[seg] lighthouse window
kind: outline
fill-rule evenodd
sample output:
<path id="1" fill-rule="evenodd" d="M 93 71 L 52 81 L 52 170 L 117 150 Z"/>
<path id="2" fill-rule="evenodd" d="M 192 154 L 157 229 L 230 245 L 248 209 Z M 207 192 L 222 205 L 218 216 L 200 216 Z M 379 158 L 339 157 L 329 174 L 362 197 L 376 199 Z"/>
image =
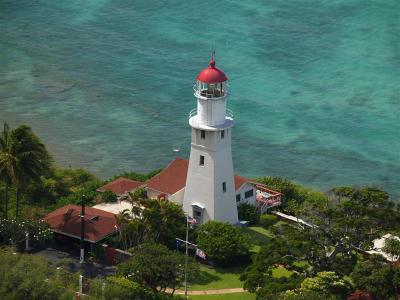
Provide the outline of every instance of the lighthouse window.
<path id="1" fill-rule="evenodd" d="M 253 190 L 253 189 L 246 191 L 245 194 L 245 198 L 248 198 L 253 196 L 254 195 Z"/>
<path id="2" fill-rule="evenodd" d="M 204 131 L 206 130 L 201 130 L 201 139 L 205 139 L 206 132 Z"/>
<path id="3" fill-rule="evenodd" d="M 200 166 L 204 166 L 204 162 L 205 158 L 203 155 L 200 155 L 200 159 L 199 164 Z"/>
<path id="4" fill-rule="evenodd" d="M 225 130 L 222 130 L 221 133 L 221 139 L 224 139 L 225 135 Z"/>
<path id="5" fill-rule="evenodd" d="M 226 191 L 226 182 L 223 182 L 222 185 L 222 189 L 224 194 Z"/>

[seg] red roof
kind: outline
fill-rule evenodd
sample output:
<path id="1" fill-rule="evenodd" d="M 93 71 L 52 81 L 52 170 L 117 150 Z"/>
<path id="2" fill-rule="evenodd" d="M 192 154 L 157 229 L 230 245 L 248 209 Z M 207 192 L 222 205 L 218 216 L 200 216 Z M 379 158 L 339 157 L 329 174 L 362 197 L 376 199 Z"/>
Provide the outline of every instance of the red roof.
<path id="1" fill-rule="evenodd" d="M 235 190 L 237 190 L 244 184 L 248 182 L 251 182 L 251 180 L 241 176 L 237 175 L 236 174 L 234 178 Z"/>
<path id="2" fill-rule="evenodd" d="M 120 196 L 137 188 L 140 186 L 144 185 L 144 182 L 141 182 L 121 177 L 97 189 L 98 192 L 104 192 L 107 190 L 109 190 L 115 193 L 116 195 Z"/>
<path id="3" fill-rule="evenodd" d="M 215 61 L 212 59 L 209 64 L 209 66 L 204 69 L 198 74 L 197 79 L 198 80 L 202 82 L 210 84 L 211 83 L 221 83 L 228 80 L 228 79 L 224 72 L 221 70 L 215 67 Z"/>
<path id="4" fill-rule="evenodd" d="M 147 187 L 154 190 L 171 195 L 174 194 L 180 190 L 185 187 L 188 167 L 189 161 L 181 158 L 177 158 L 169 164 L 165 169 L 158 174 L 151 178 L 147 183 Z"/>
<path id="5" fill-rule="evenodd" d="M 84 240 L 95 243 L 107 237 L 116 231 L 116 222 L 114 214 L 98 209 L 90 207 L 85 207 L 85 233 Z M 81 206 L 70 204 L 56 210 L 45 216 L 44 219 L 50 226 L 52 231 L 58 233 L 77 238 L 80 239 L 81 229 L 81 222 L 80 218 Z"/>
<path id="6" fill-rule="evenodd" d="M 172 195 L 179 191 L 185 187 L 189 161 L 182 158 L 177 158 L 169 164 L 164 170 L 155 176 L 150 179 L 147 183 L 147 187 L 154 190 L 171 195 Z M 246 182 L 252 182 L 248 179 L 237 175 L 236 174 L 234 179 L 235 183 L 235 190 L 237 190 Z"/>

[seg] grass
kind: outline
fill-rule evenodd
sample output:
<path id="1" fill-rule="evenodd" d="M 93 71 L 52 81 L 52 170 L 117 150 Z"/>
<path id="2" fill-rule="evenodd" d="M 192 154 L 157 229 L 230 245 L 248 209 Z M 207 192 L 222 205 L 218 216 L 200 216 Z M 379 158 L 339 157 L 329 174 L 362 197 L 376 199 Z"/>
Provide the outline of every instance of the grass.
<path id="1" fill-rule="evenodd" d="M 273 236 L 271 232 L 264 228 L 260 226 L 250 226 L 252 227 L 247 227 L 243 228 L 243 231 L 249 235 L 252 242 L 252 246 L 251 251 L 257 253 L 260 251 L 262 245 L 263 245 L 269 242 L 271 237 Z"/>
<path id="2" fill-rule="evenodd" d="M 243 287 L 243 283 L 238 279 L 243 272 L 247 265 L 241 265 L 232 267 L 224 268 L 215 268 L 203 265 L 200 265 L 200 273 L 197 279 L 194 283 L 190 285 L 190 290 L 203 290 L 216 289 L 235 288 L 239 288 Z"/>
<path id="3" fill-rule="evenodd" d="M 242 293 L 220 294 L 221 295 L 191 295 L 190 294 L 189 299 L 198 300 L 255 300 L 257 295 L 246 292 Z"/>

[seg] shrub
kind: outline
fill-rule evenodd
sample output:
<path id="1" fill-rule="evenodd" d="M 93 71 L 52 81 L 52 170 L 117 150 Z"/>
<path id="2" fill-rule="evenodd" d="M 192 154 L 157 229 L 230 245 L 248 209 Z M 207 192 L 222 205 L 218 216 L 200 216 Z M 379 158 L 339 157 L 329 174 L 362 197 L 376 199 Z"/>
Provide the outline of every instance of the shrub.
<path id="1" fill-rule="evenodd" d="M 103 192 L 101 196 L 103 201 L 107 203 L 112 203 L 117 202 L 117 195 L 113 192 L 109 190 L 105 190 L 107 191 Z"/>
<path id="2" fill-rule="evenodd" d="M 268 228 L 273 225 L 277 223 L 278 222 L 278 218 L 276 216 L 268 214 L 263 214 L 260 219 L 260 223 L 264 228 Z"/>
<path id="3" fill-rule="evenodd" d="M 14 244 L 19 245 L 25 241 L 27 232 L 29 236 L 30 246 L 42 246 L 52 238 L 52 233 L 47 223 L 41 220 L 38 221 L 34 220 L 26 220 L 4 219 L 0 219 L 0 242 L 6 244 L 10 243 Z"/>
<path id="4" fill-rule="evenodd" d="M 213 221 L 200 225 L 196 230 L 197 236 L 197 246 L 204 251 L 209 258 L 220 264 L 227 264 L 237 259 L 242 259 L 249 256 L 250 243 L 250 239 L 248 235 L 242 232 L 241 228 L 234 227 L 228 223 L 224 223 Z"/>
<path id="5" fill-rule="evenodd" d="M 19 299 L 42 300 L 72 299 L 74 293 L 77 289 L 78 280 L 77 275 L 72 275 L 68 272 L 61 270 L 57 270 L 43 258 L 35 255 L 13 253 L 10 248 L 0 248 L 0 299 L 6 299 L 13 300 Z"/>
<path id="6" fill-rule="evenodd" d="M 238 214 L 239 220 L 244 221 L 248 221 L 250 225 L 252 225 L 258 223 L 260 217 L 260 213 L 257 207 L 246 202 L 245 203 L 241 203 L 238 207 Z"/>
<path id="7" fill-rule="evenodd" d="M 103 280 L 100 279 L 93 282 L 90 294 L 98 299 L 112 299 L 116 300 L 131 299 L 153 299 L 153 296 L 151 290 L 145 288 L 138 283 L 132 281 L 124 277 L 110 276 Z"/>

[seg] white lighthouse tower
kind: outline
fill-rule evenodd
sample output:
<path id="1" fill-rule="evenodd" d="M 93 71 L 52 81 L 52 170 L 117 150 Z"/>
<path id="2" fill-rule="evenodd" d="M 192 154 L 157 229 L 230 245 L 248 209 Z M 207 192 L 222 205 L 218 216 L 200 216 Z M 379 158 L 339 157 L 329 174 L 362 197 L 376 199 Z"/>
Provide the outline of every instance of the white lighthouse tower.
<path id="1" fill-rule="evenodd" d="M 231 134 L 234 123 L 233 114 L 226 106 L 228 93 L 226 84 L 227 78 L 223 71 L 215 67 L 214 56 L 207 67 L 199 73 L 194 89 L 194 95 L 197 99 L 197 107 L 189 113 L 189 123 L 192 129 L 191 151 L 184 195 L 183 206 L 184 212 L 188 211 L 190 216 L 194 217 L 199 224 L 212 220 L 227 222 L 234 224 L 238 222 L 238 216 L 235 196 L 234 177 L 231 147 Z"/>

